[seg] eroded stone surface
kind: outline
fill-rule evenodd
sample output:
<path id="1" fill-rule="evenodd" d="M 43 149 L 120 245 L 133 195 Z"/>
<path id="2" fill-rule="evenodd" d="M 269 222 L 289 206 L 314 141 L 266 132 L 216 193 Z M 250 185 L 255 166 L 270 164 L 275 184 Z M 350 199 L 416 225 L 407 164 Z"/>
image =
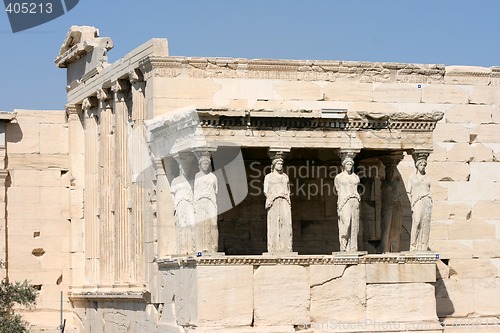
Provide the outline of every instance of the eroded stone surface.
<path id="1" fill-rule="evenodd" d="M 342 322 L 351 322 L 364 321 L 366 317 L 366 297 L 365 270 L 363 266 L 348 266 L 345 270 L 342 276 L 337 277 L 338 274 L 332 274 L 331 278 L 320 284 L 311 286 L 311 306 L 310 310 L 312 322 L 321 322 L 328 321 L 333 319 Z M 313 270 L 325 271 L 327 269 L 318 267 Z"/>
<path id="2" fill-rule="evenodd" d="M 254 277 L 254 323 L 256 326 L 275 325 L 293 325 L 297 324 L 301 321 L 310 319 L 308 312 L 310 305 L 309 276 L 307 269 L 301 266 L 296 266 L 278 265 L 276 266 L 261 266 L 255 270 Z"/>
<path id="3" fill-rule="evenodd" d="M 197 276 L 198 280 L 198 319 L 197 323 L 201 326 L 209 326 L 226 327 L 251 325 L 253 318 L 254 295 L 253 280 L 253 267 L 248 265 L 246 266 L 213 266 L 199 267 Z"/>
<path id="4" fill-rule="evenodd" d="M 408 321 L 409 317 L 413 321 L 436 321 L 437 317 L 435 311 L 435 292 L 434 285 L 429 283 L 402 283 L 400 284 L 369 284 L 366 288 L 367 298 L 366 313 L 366 317 L 376 319 L 379 321 Z"/>

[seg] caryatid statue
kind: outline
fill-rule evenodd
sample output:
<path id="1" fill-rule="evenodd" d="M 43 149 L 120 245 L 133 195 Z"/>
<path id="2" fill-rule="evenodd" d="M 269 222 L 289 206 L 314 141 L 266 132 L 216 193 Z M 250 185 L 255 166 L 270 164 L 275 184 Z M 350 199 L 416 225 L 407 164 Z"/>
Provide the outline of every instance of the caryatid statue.
<path id="1" fill-rule="evenodd" d="M 343 171 L 334 177 L 334 184 L 338 196 L 337 207 L 339 232 L 340 250 L 341 252 L 348 251 L 358 251 L 359 222 L 360 202 L 360 196 L 358 192 L 358 187 L 360 180 L 353 170 L 354 163 L 353 154 L 341 153 Z"/>
<path id="2" fill-rule="evenodd" d="M 194 209 L 193 196 L 193 187 L 189 176 L 190 160 L 178 155 L 175 158 L 179 165 L 179 175 L 173 179 L 170 188 L 174 201 L 174 213 L 176 226 L 178 250 L 178 254 L 191 254 L 196 253 L 196 235 Z"/>
<path id="3" fill-rule="evenodd" d="M 383 161 L 385 166 L 385 178 L 382 182 L 381 187 L 381 199 L 382 203 L 381 214 L 381 241 L 378 250 L 379 253 L 396 252 L 400 252 L 400 240 L 402 224 L 402 205 L 401 205 L 399 188 L 400 180 L 396 174 L 397 170 L 396 165 L 400 158 L 389 158 Z"/>
<path id="4" fill-rule="evenodd" d="M 268 253 L 279 253 L 292 252 L 292 222 L 289 179 L 283 169 L 283 153 L 278 152 L 272 158 L 271 172 L 266 175 L 264 179 L 264 193 L 266 197 L 265 207 L 267 210 L 267 227 Z"/>
<path id="5" fill-rule="evenodd" d="M 195 176 L 194 185 L 194 204 L 197 235 L 197 251 L 212 253 L 216 253 L 218 249 L 218 240 L 219 236 L 217 222 L 217 206 L 216 197 L 218 190 L 218 183 L 217 178 L 212 172 L 210 155 L 207 152 L 198 159 L 199 171 Z"/>
<path id="6" fill-rule="evenodd" d="M 433 201 L 432 201 L 430 189 L 430 181 L 426 174 L 427 158 L 430 153 L 417 152 L 413 154 L 416 169 L 415 173 L 409 177 L 407 190 L 411 204 L 412 216 L 412 225 L 410 239 L 410 251 L 428 251 L 432 208 Z"/>

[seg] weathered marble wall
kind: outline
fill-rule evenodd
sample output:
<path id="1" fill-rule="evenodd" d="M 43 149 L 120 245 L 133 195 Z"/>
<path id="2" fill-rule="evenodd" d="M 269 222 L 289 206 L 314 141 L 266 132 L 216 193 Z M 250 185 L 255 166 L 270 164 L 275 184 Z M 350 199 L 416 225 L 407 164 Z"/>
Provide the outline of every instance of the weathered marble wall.
<path id="1" fill-rule="evenodd" d="M 70 216 L 70 190 L 73 178 L 70 169 L 68 126 L 65 111 L 39 111 L 17 110 L 16 120 L 6 125 L 7 168 L 9 172 L 9 179 L 6 183 L 8 246 L 7 252 L 8 266 L 8 276 L 11 281 L 22 281 L 26 279 L 40 289 L 34 311 L 22 311 L 25 318 L 38 329 L 42 329 L 48 332 L 55 332 L 60 323 L 60 307 L 61 291 L 63 295 L 64 317 L 71 326 L 73 322 L 72 307 L 67 297 L 74 271 L 83 265 L 81 260 L 72 260 L 73 255 L 77 255 L 74 242 L 82 239 L 83 230 L 74 230 Z M 80 259 L 84 252 L 79 252 Z"/>
<path id="2" fill-rule="evenodd" d="M 421 326 L 417 331 L 436 331 L 440 329 L 435 310 L 434 285 L 436 273 L 433 257 L 429 262 L 411 262 L 401 258 L 399 264 L 387 257 L 387 262 L 368 259 L 349 264 L 333 263 L 335 259 L 330 256 L 277 259 L 246 256 L 239 256 L 227 260 L 218 258 L 179 263 L 174 260 L 161 262 L 163 292 L 160 299 L 165 308 L 169 307 L 171 311 L 163 313 L 159 321 L 172 329 L 191 326 L 194 332 L 214 332 L 218 329 L 230 332 L 289 332 L 300 331 L 311 332 L 342 331 L 342 325 L 352 326 L 344 331 L 388 331 L 382 327 L 382 323 L 411 327 Z"/>

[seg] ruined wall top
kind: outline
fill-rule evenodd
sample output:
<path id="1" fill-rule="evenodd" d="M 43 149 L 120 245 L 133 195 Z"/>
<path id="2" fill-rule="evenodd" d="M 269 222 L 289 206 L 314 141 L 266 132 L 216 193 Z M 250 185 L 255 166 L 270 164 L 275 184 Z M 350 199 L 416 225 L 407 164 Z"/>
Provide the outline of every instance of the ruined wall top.
<path id="1" fill-rule="evenodd" d="M 348 80 L 363 83 L 390 83 L 480 85 L 484 86 L 500 85 L 500 65 L 489 68 L 474 66 L 448 66 L 441 64 L 412 64 L 389 62 L 370 62 L 327 60 L 294 60 L 272 59 L 220 58 L 173 56 L 168 56 L 168 43 L 166 39 L 153 39 L 143 44 L 112 64 L 107 64 L 107 51 L 114 47 L 111 38 L 99 37 L 99 31 L 94 27 L 83 27 L 72 26 L 55 61 L 58 67 L 68 69 L 68 102 L 79 103 L 113 80 L 122 79 L 135 70 L 140 70 L 146 80 L 152 77 L 176 77 L 180 74 L 195 78 L 227 78 L 293 80 L 310 81 L 333 81 Z"/>
<path id="2" fill-rule="evenodd" d="M 95 75 L 100 69 L 107 65 L 107 51 L 113 48 L 113 41 L 108 37 L 99 38 L 99 29 L 89 26 L 72 26 L 68 32 L 65 39 L 55 60 L 56 65 L 61 68 L 68 68 L 67 75 L 68 84 L 75 80 L 81 79 L 84 75 L 91 76 Z"/>

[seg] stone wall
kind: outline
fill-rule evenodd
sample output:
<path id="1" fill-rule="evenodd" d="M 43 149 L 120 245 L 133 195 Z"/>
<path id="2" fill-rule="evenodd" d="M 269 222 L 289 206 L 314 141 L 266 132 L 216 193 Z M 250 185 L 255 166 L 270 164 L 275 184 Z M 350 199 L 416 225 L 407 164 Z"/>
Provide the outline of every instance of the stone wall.
<path id="1" fill-rule="evenodd" d="M 63 295 L 64 316 L 69 326 L 72 322 L 73 315 L 67 295 L 71 281 L 70 277 L 72 268 L 70 260 L 71 246 L 71 227 L 69 209 L 69 188 L 71 184 L 71 174 L 69 168 L 69 153 L 68 128 L 66 122 L 66 115 L 64 111 L 39 111 L 17 110 L 16 120 L 6 126 L 7 156 L 7 167 L 10 179 L 6 183 L 8 246 L 7 252 L 8 266 L 8 276 L 11 281 L 19 281 L 28 280 L 39 289 L 36 306 L 32 311 L 22 311 L 25 318 L 39 330 L 46 332 L 56 332 L 60 322 L 61 291 Z"/>
<path id="2" fill-rule="evenodd" d="M 434 283 L 436 276 L 434 260 L 432 255 L 424 261 L 414 262 L 415 258 L 394 257 L 349 259 L 344 265 L 336 256 L 312 256 L 277 258 L 256 256 L 222 257 L 179 262 L 173 260 L 160 262 L 162 272 L 161 283 L 163 289 L 160 299 L 164 308 L 161 314 L 158 329 L 162 332 L 191 328 L 195 332 L 214 332 L 223 330 L 227 332 L 293 332 L 297 331 L 312 332 L 357 332 L 361 331 L 382 332 L 405 327 L 412 331 L 422 331 L 435 332 L 441 329 L 435 310 Z"/>

